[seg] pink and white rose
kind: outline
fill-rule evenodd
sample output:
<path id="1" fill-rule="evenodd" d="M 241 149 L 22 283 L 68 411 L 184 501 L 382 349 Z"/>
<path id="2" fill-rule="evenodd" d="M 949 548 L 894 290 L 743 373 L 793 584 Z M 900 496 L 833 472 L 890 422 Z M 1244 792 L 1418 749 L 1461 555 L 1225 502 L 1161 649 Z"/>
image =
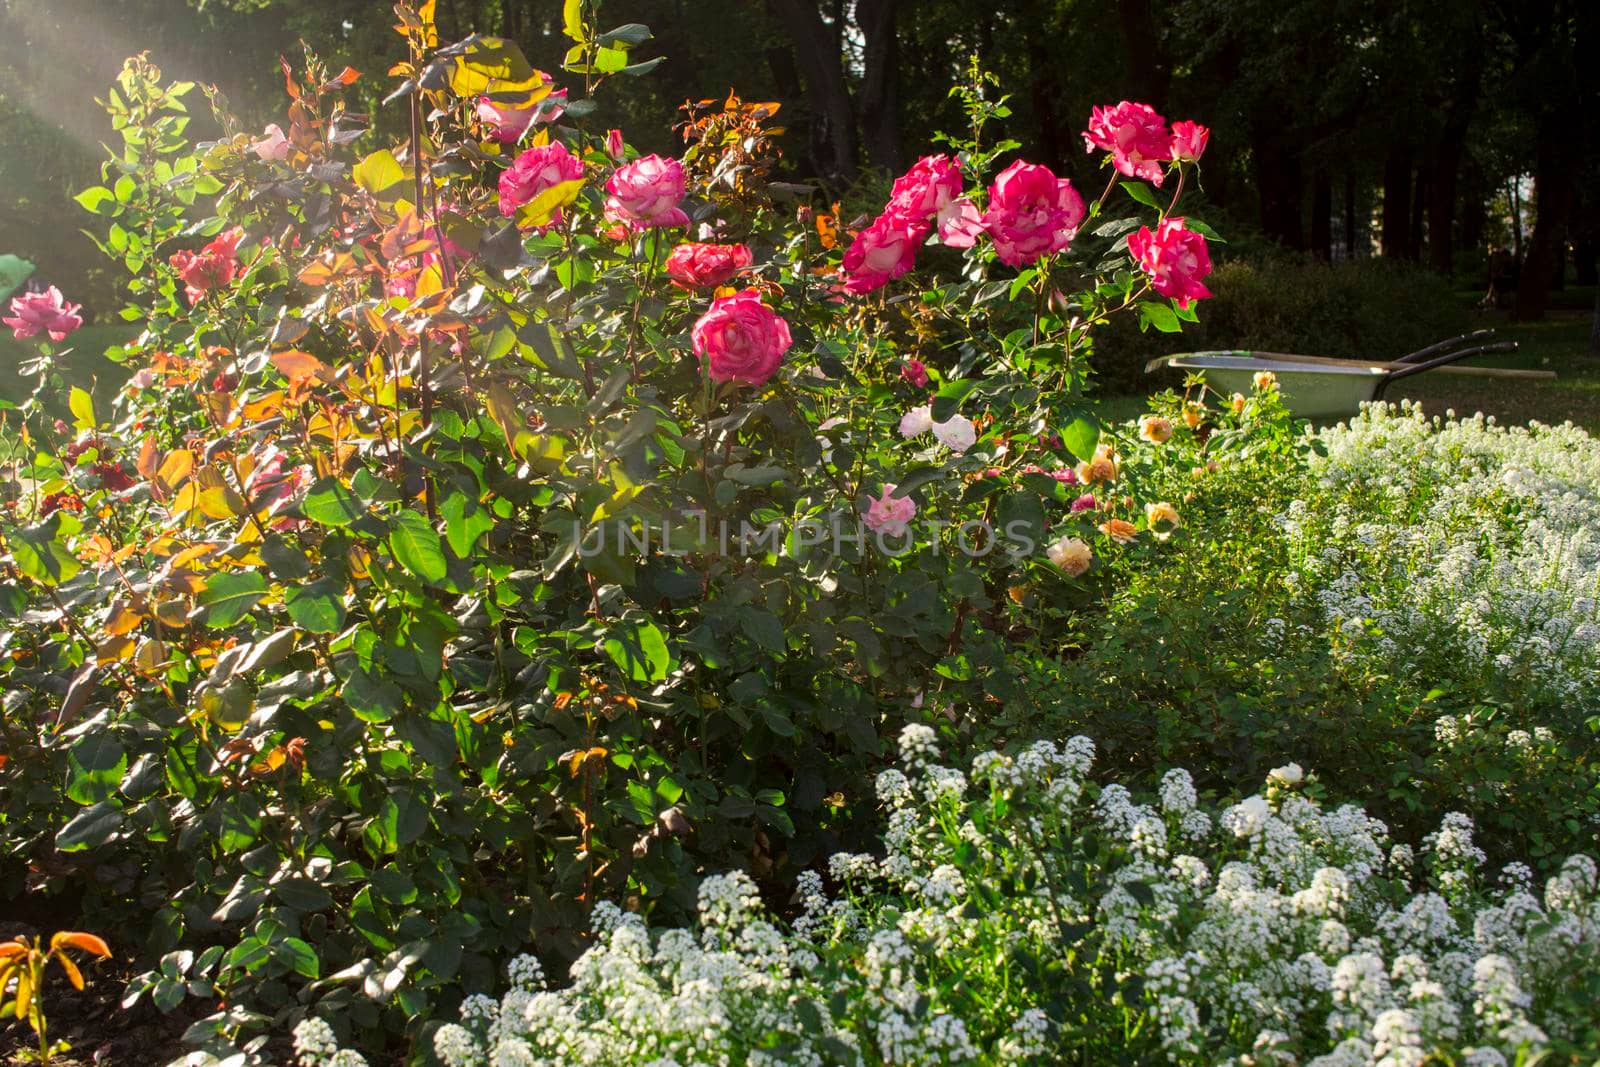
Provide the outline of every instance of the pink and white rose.
<path id="1" fill-rule="evenodd" d="M 268 162 L 282 162 L 287 158 L 291 145 L 281 127 L 274 123 L 266 126 L 260 139 L 251 142 L 250 147 L 261 160 Z"/>
<path id="2" fill-rule="evenodd" d="M 932 429 L 935 436 L 941 444 L 957 453 L 963 453 L 976 442 L 976 426 L 971 420 L 958 413 L 953 415 L 946 421 L 933 423 Z"/>
<path id="3" fill-rule="evenodd" d="M 1044 255 L 1066 250 L 1086 215 L 1086 204 L 1068 180 L 1058 178 L 1045 166 L 1017 161 L 999 175 L 990 189 L 990 203 L 983 219 L 983 227 L 994 242 L 997 254 L 1005 264 L 1015 267 L 1031 265 Z"/>
<path id="4" fill-rule="evenodd" d="M 504 217 L 514 217 L 520 208 L 536 199 L 539 195 L 565 183 L 583 179 L 583 165 L 560 140 L 534 147 L 519 154 L 508 169 L 501 174 L 499 181 L 499 210 Z M 538 226 L 541 232 L 560 221 L 562 211 L 558 208 L 552 214 L 549 222 Z"/>
<path id="5" fill-rule="evenodd" d="M 692 330 L 693 350 L 706 364 L 709 377 L 714 381 L 754 385 L 765 384 L 778 369 L 784 354 L 793 343 L 786 321 L 765 305 L 756 289 L 746 289 L 732 296 L 716 299 L 709 310 L 696 322 Z"/>
<path id="6" fill-rule="evenodd" d="M 627 224 L 634 230 L 671 226 L 688 227 L 689 218 L 679 205 L 686 192 L 686 177 L 683 166 L 678 160 L 651 154 L 618 168 L 607 182 L 606 218 Z"/>
<path id="7" fill-rule="evenodd" d="M 1087 151 L 1103 150 L 1111 153 L 1113 165 L 1123 175 L 1149 181 L 1159 188 L 1165 177 L 1164 164 L 1172 158 L 1173 137 L 1162 116 L 1147 104 L 1123 101 L 1112 107 L 1094 106 L 1087 130 L 1083 133 Z"/>
<path id="8" fill-rule="evenodd" d="M 1156 292 L 1176 300 L 1181 308 L 1188 308 L 1194 300 L 1210 297 L 1211 293 L 1201 282 L 1212 271 L 1212 265 L 1205 239 L 1202 235 L 1186 228 L 1181 217 L 1171 217 L 1160 222 L 1154 233 L 1146 226 L 1130 236 L 1128 246 L 1130 253 L 1149 277 Z"/>
<path id="9" fill-rule="evenodd" d="M 894 182 L 885 212 L 905 215 L 926 223 L 963 193 L 963 178 L 959 162 L 945 154 L 922 157 L 902 176 Z"/>
<path id="10" fill-rule="evenodd" d="M 912 269 L 917 251 L 927 236 L 929 225 L 915 217 L 897 212 L 891 207 L 858 233 L 843 258 L 842 270 L 846 278 L 844 289 L 849 293 L 862 294 L 878 289 Z"/>
<path id="11" fill-rule="evenodd" d="M 1171 156 L 1175 160 L 1193 163 L 1197 163 L 1205 151 L 1209 138 L 1209 128 L 1186 119 L 1172 124 Z"/>

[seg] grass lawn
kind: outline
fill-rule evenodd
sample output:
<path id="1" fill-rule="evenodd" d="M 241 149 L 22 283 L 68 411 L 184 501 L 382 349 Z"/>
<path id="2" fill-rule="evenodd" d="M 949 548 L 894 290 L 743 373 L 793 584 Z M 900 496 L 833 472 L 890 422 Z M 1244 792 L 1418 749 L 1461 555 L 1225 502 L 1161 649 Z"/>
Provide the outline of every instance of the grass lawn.
<path id="1" fill-rule="evenodd" d="M 1512 323 L 1502 311 L 1474 314 L 1474 328 L 1495 328 L 1499 339 L 1518 341 L 1520 351 L 1474 358 L 1466 364 L 1548 370 L 1559 376 L 1551 381 L 1474 378 L 1428 372 L 1396 384 L 1389 394 L 1392 399 L 1408 398 L 1420 401 L 1429 414 L 1441 414 L 1449 408 L 1464 416 L 1480 411 L 1505 423 L 1523 423 L 1533 420 L 1554 424 L 1569 420 L 1600 436 L 1600 360 L 1587 355 L 1593 311 L 1555 309 L 1542 322 Z M 1589 289 L 1587 298 L 1592 309 L 1593 289 Z"/>
<path id="2" fill-rule="evenodd" d="M 110 346 L 125 342 L 136 335 L 137 330 L 124 324 L 87 325 L 69 337 L 70 350 L 62 356 L 67 377 L 72 383 L 91 390 L 97 401 L 104 397 L 107 402 L 129 376 L 130 371 L 104 358 L 103 351 Z M 36 379 L 21 376 L 18 366 L 38 354 L 34 341 L 16 341 L 8 328 L 0 332 L 0 399 L 20 404 L 30 394 Z"/>

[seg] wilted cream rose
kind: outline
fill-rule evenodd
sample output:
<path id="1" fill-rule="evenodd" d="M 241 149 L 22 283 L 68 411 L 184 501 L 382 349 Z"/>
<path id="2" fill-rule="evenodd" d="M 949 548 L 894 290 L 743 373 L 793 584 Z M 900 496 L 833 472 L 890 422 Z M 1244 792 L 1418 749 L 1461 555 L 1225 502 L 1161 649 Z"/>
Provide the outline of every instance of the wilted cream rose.
<path id="1" fill-rule="evenodd" d="M 1159 444 L 1165 443 L 1172 436 L 1173 428 L 1171 422 L 1167 418 L 1157 415 L 1144 415 L 1139 422 L 1139 433 L 1142 438 L 1152 443 Z"/>
<path id="2" fill-rule="evenodd" d="M 1051 562 L 1070 577 L 1079 577 L 1088 570 L 1092 557 L 1091 549 L 1085 542 L 1076 537 L 1065 536 L 1047 547 L 1047 555 Z"/>

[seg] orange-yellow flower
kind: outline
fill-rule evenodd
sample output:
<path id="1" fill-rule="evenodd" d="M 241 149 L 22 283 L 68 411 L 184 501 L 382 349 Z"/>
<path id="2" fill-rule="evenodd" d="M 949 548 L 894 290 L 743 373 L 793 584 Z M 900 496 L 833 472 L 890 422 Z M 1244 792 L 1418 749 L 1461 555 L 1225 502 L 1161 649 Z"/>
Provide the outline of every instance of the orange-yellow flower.
<path id="1" fill-rule="evenodd" d="M 1241 393 L 1235 392 L 1231 398 L 1231 408 L 1234 415 L 1242 415 L 1244 411 L 1246 403 L 1246 397 Z"/>
<path id="2" fill-rule="evenodd" d="M 1159 539 L 1165 539 L 1182 523 L 1174 506 L 1168 502 L 1146 503 L 1145 514 L 1148 529 Z"/>
<path id="3" fill-rule="evenodd" d="M 1262 370 L 1255 373 L 1253 380 L 1256 389 L 1263 391 L 1273 388 L 1277 385 L 1277 379 L 1275 374 L 1271 371 Z"/>
<path id="4" fill-rule="evenodd" d="M 1075 472 L 1080 482 L 1084 484 L 1090 484 L 1113 481 L 1117 478 L 1119 469 L 1115 454 L 1108 446 L 1103 445 L 1097 448 L 1094 458 L 1078 465 Z"/>
<path id="5" fill-rule="evenodd" d="M 1133 542 L 1137 536 L 1137 530 L 1133 524 L 1123 519 L 1113 518 L 1101 524 L 1098 528 L 1102 533 L 1115 542 L 1126 545 Z"/>
<path id="6" fill-rule="evenodd" d="M 1154 444 L 1161 444 L 1169 440 L 1173 432 L 1173 428 L 1169 419 L 1158 415 L 1144 415 L 1139 422 L 1139 433 L 1142 438 Z"/>
<path id="7" fill-rule="evenodd" d="M 1191 402 L 1186 404 L 1183 413 L 1184 423 L 1192 430 L 1198 428 L 1203 418 L 1204 409 L 1202 404 Z"/>

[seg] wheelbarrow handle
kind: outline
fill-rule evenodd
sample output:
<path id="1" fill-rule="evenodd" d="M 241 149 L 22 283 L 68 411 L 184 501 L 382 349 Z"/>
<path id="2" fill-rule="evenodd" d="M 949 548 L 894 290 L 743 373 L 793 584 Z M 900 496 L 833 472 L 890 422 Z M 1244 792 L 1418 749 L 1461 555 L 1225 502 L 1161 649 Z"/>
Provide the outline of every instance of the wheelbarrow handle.
<path id="1" fill-rule="evenodd" d="M 1419 363 L 1409 363 L 1405 366 L 1389 372 L 1380 379 L 1374 390 L 1373 400 L 1381 400 L 1388 386 L 1396 381 L 1457 362 L 1472 356 L 1495 352 L 1509 352 L 1518 350 L 1518 343 L 1513 341 L 1503 341 L 1495 343 L 1469 347 Z"/>
<path id="2" fill-rule="evenodd" d="M 1424 348 L 1400 357 L 1393 361 L 1399 363 L 1418 363 L 1460 343 L 1468 341 L 1481 341 L 1493 336 L 1495 332 L 1493 329 L 1482 329 L 1430 345 Z"/>

